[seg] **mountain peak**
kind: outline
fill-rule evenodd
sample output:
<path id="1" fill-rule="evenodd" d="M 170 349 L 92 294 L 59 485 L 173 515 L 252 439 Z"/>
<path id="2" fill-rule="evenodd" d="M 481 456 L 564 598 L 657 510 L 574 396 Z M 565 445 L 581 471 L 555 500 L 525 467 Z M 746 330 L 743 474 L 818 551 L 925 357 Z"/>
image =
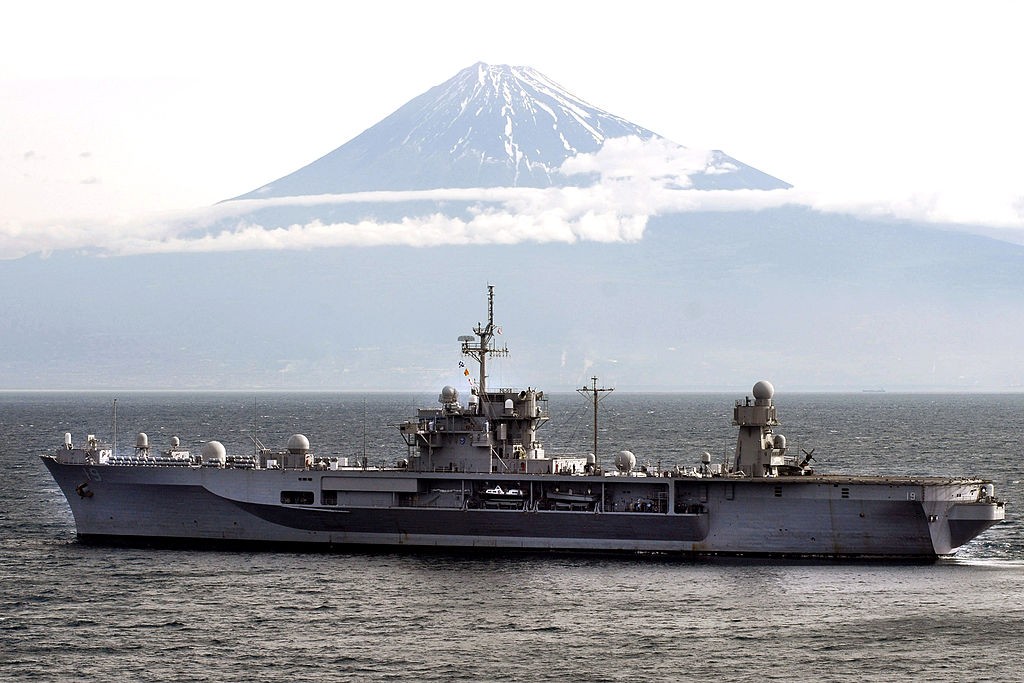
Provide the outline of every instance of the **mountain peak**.
<path id="1" fill-rule="evenodd" d="M 566 160 L 582 154 L 596 154 L 608 139 L 630 137 L 648 140 L 659 137 L 655 133 L 586 102 L 531 67 L 477 62 L 412 100 L 352 140 L 305 167 L 245 195 L 241 199 L 357 192 L 361 191 L 483 187 L 542 187 L 576 185 L 583 181 L 562 174 L 559 169 Z M 717 152 L 729 165 L 724 175 L 719 167 L 703 184 L 709 187 L 748 187 L 771 189 L 788 185 Z"/>

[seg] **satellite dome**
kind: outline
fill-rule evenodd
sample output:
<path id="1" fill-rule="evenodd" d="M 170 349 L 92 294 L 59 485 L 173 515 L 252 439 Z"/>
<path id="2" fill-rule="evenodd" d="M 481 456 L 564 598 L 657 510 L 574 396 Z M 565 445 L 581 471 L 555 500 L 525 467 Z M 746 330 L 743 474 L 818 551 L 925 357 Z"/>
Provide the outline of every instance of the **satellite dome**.
<path id="1" fill-rule="evenodd" d="M 210 441 L 203 445 L 201 453 L 203 460 L 209 462 L 219 462 L 223 464 L 226 460 L 226 450 L 223 444 L 218 441 Z"/>
<path id="2" fill-rule="evenodd" d="M 453 386 L 447 385 L 442 388 L 439 398 L 439 402 L 446 404 L 454 403 L 458 401 L 458 390 Z"/>
<path id="3" fill-rule="evenodd" d="M 137 436 L 136 443 L 136 448 L 149 448 L 148 435 L 145 433 L 139 432 Z"/>
<path id="4" fill-rule="evenodd" d="M 623 450 L 618 453 L 615 458 L 615 464 L 618 469 L 623 472 L 630 472 L 636 466 L 636 457 L 631 451 Z"/>
<path id="5" fill-rule="evenodd" d="M 291 453 L 307 453 L 310 449 L 310 442 L 303 434 L 294 434 L 288 439 L 287 446 L 287 450 Z"/>
<path id="6" fill-rule="evenodd" d="M 763 380 L 757 382 L 754 386 L 752 392 L 755 399 L 760 400 L 767 400 L 772 398 L 774 394 L 774 387 L 770 382 Z"/>

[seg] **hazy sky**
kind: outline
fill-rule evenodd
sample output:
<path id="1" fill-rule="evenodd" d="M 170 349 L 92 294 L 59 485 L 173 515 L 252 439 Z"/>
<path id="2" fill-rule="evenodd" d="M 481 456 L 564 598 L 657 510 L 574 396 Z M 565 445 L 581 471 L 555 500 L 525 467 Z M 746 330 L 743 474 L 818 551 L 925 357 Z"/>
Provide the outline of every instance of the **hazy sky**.
<path id="1" fill-rule="evenodd" d="M 245 192 L 296 169 L 341 145 L 413 97 L 477 61 L 531 66 L 593 104 L 687 146 L 718 149 L 794 185 L 817 206 L 973 223 L 1021 235 L 1024 228 L 1024 134 L 1019 72 L 1024 56 L 1015 3 L 909 2 L 519 2 L 507 4 L 473 2 L 275 3 L 247 2 L 43 2 L 10 4 L 0 29 L 0 237 L 28 242 L 46 225 L 110 225 L 152 212 L 193 210 Z"/>

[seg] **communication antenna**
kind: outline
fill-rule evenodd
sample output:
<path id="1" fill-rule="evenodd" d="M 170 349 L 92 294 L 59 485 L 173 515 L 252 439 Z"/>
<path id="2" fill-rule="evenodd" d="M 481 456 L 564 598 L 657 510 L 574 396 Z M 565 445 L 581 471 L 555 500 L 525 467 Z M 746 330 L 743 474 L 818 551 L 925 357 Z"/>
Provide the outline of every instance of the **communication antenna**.
<path id="1" fill-rule="evenodd" d="M 578 393 L 592 399 L 593 403 L 593 454 L 595 458 L 595 464 L 600 465 L 598 458 L 598 405 L 600 400 L 605 397 L 602 394 L 613 392 L 613 388 L 598 387 L 597 384 L 598 379 L 595 375 L 592 379 L 592 385 L 583 387 L 577 390 Z"/>
<path id="2" fill-rule="evenodd" d="M 495 326 L 493 318 L 494 286 L 488 284 L 488 321 L 486 325 L 479 324 L 472 329 L 479 340 L 474 340 L 467 335 L 458 339 L 462 342 L 462 353 L 471 357 L 477 361 L 479 365 L 478 393 L 481 397 L 481 406 L 486 400 L 485 396 L 486 388 L 486 359 L 488 355 L 497 356 L 505 356 L 509 354 L 507 347 L 498 348 L 492 345 L 492 340 L 496 330 L 500 333 L 500 329 Z"/>
<path id="3" fill-rule="evenodd" d="M 253 398 L 253 434 L 249 435 L 250 440 L 254 443 L 254 456 L 257 467 L 261 467 L 262 457 L 270 451 L 258 437 L 259 422 L 258 405 L 258 400 L 255 395 Z"/>
<path id="4" fill-rule="evenodd" d="M 258 460 L 262 446 L 258 436 L 259 421 L 258 412 L 258 399 L 255 395 L 253 398 L 253 433 L 252 440 L 254 444 L 255 456 Z"/>
<path id="5" fill-rule="evenodd" d="M 115 457 L 117 453 L 116 449 L 117 445 L 117 412 L 116 408 L 117 402 L 117 398 L 113 398 L 113 437 L 112 450 L 111 455 Z"/>

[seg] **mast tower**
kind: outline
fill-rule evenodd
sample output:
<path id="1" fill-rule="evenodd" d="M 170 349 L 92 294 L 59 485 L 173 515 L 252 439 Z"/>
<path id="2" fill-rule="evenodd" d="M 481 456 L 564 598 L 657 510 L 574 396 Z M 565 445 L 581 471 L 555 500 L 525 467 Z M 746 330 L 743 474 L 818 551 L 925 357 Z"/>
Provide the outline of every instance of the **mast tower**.
<path id="1" fill-rule="evenodd" d="M 493 345 L 492 340 L 497 329 L 494 323 L 493 314 L 494 300 L 493 285 L 488 285 L 488 320 L 486 325 L 479 324 L 472 329 L 478 339 L 474 340 L 471 336 L 463 336 L 458 339 L 462 342 L 462 353 L 471 357 L 479 363 L 479 377 L 476 392 L 481 397 L 481 403 L 486 401 L 486 364 L 488 355 L 499 357 L 506 356 L 510 353 L 505 346 L 498 348 Z"/>
<path id="2" fill-rule="evenodd" d="M 592 379 L 592 387 L 584 386 L 576 391 L 582 395 L 592 396 L 593 402 L 593 453 L 596 463 L 600 465 L 598 458 L 598 405 L 603 393 L 614 391 L 613 388 L 598 387 L 597 382 L 598 378 L 595 375 Z"/>

